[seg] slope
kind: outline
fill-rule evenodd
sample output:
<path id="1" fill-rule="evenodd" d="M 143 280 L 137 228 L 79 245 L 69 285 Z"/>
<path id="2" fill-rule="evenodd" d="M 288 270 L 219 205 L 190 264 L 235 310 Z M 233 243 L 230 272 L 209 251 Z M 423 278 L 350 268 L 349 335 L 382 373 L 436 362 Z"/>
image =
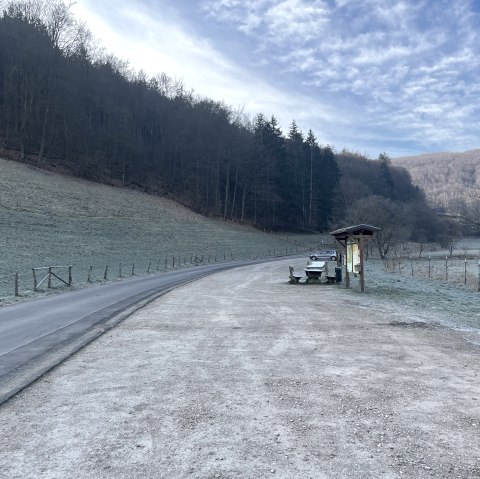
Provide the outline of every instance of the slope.
<path id="1" fill-rule="evenodd" d="M 3 253 L 0 257 L 0 298 L 13 295 L 14 289 L 14 273 L 19 272 L 21 295 L 29 296 L 33 287 L 32 267 L 59 265 L 73 265 L 73 285 L 85 284 L 91 266 L 91 281 L 101 281 L 108 265 L 108 279 L 118 278 L 121 267 L 123 276 L 131 275 L 134 263 L 136 275 L 172 266 L 174 256 L 176 264 L 189 262 L 194 255 L 203 256 L 203 261 L 223 261 L 233 258 L 258 257 L 295 252 L 299 249 L 313 248 L 320 240 L 320 236 L 282 235 L 271 235 L 243 225 L 211 219 L 198 215 L 168 199 L 149 195 L 136 191 L 99 184 L 30 167 L 20 163 L 0 159 L 0 246 Z"/>
<path id="2" fill-rule="evenodd" d="M 393 165 L 404 167 L 410 174 L 414 183 L 424 191 L 431 205 L 439 207 L 446 207 L 459 200 L 471 201 L 472 196 L 480 192 L 480 148 L 462 153 L 452 153 L 448 152 L 425 154 L 417 156 L 405 157 L 392 159 Z"/>

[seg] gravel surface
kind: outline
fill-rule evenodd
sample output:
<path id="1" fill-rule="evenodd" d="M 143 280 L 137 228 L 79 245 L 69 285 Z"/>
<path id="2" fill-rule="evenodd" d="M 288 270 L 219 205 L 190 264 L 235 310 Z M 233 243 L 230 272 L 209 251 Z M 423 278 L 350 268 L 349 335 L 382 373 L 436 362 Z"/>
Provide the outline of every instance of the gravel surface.
<path id="1" fill-rule="evenodd" d="M 370 263 L 366 294 L 359 294 L 354 279 L 352 291 L 328 284 L 288 285 L 288 264 L 301 271 L 304 260 L 292 260 L 241 268 L 209 277 L 171 292 L 143 308 L 0 408 L 0 478 L 253 478 L 480 478 L 480 300 L 477 292 L 459 290 L 456 299 L 470 294 L 470 303 L 459 302 L 436 312 L 428 308 L 439 301 L 438 284 L 426 281 L 416 284 L 382 271 L 378 264 Z M 479 317 L 468 328 L 458 322 L 458 314 Z M 421 304 L 413 293 L 420 283 L 426 295 Z"/>

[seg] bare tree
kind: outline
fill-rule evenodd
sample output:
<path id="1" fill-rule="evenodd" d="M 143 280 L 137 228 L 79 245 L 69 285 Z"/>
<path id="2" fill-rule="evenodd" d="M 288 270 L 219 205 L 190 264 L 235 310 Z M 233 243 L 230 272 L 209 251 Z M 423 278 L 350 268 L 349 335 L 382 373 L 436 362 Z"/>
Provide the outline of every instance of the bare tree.
<path id="1" fill-rule="evenodd" d="M 352 205 L 347 212 L 346 220 L 350 224 L 369 224 L 382 229 L 374 235 L 374 242 L 382 259 L 386 257 L 391 247 L 397 243 L 406 239 L 410 236 L 411 228 L 411 223 L 407 209 L 404 205 L 396 203 L 386 197 L 372 195 L 365 198 L 362 198 Z"/>
<path id="2" fill-rule="evenodd" d="M 452 256 L 455 248 L 462 236 L 462 227 L 457 219 L 449 218 L 445 218 L 443 222 L 443 232 L 440 241 L 440 245 L 448 250 L 450 256 Z"/>

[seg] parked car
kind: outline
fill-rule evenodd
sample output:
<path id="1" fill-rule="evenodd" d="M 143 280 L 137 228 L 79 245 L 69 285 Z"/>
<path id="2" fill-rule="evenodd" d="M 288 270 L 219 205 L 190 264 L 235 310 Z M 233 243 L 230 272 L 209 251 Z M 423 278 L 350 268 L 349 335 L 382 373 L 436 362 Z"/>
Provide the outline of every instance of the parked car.
<path id="1" fill-rule="evenodd" d="M 336 261 L 338 257 L 337 251 L 333 249 L 328 249 L 330 250 L 320 250 L 309 255 L 309 258 L 314 261 L 321 260 L 326 261 L 330 260 L 332 261 Z"/>

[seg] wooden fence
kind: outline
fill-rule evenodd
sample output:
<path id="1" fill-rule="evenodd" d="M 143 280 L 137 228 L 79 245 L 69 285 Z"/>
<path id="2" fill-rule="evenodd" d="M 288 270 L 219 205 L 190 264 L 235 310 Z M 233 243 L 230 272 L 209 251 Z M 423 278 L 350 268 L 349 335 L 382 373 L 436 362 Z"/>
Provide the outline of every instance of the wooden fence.
<path id="1" fill-rule="evenodd" d="M 120 262 L 113 264 L 82 266 L 48 266 L 32 268 L 33 278 L 33 291 L 36 292 L 59 287 L 72 287 L 74 283 L 78 284 L 102 282 L 125 277 L 149 274 L 179 268 L 213 263 L 264 258 L 297 254 L 314 248 L 287 247 L 283 249 L 269 249 L 255 254 L 244 252 L 228 252 L 200 254 L 187 254 L 167 256 L 141 262 Z M 14 275 L 14 293 L 16 297 L 21 296 L 19 274 L 17 270 Z M 25 292 L 32 291 L 27 287 Z"/>
<path id="2" fill-rule="evenodd" d="M 47 280 L 47 286 L 49 289 L 52 288 L 52 280 L 55 278 L 65 285 L 70 287 L 72 284 L 72 266 L 51 266 L 47 267 L 40 267 L 32 268 L 33 276 L 33 291 L 39 291 L 40 286 Z M 64 279 L 58 275 L 61 273 L 57 270 L 67 270 L 68 274 L 67 279 Z M 47 273 L 39 280 L 37 273 L 43 271 Z M 18 292 L 18 284 L 15 285 L 16 292 Z M 16 273 L 16 279 L 18 282 L 18 276 Z"/>
<path id="3" fill-rule="evenodd" d="M 462 284 L 480 292 L 480 259 L 472 257 L 464 258 L 444 256 L 429 256 L 424 258 L 412 257 L 402 257 L 398 256 L 384 260 L 386 270 L 404 275 L 422 277 L 438 280 L 448 281 L 453 283 Z"/>

